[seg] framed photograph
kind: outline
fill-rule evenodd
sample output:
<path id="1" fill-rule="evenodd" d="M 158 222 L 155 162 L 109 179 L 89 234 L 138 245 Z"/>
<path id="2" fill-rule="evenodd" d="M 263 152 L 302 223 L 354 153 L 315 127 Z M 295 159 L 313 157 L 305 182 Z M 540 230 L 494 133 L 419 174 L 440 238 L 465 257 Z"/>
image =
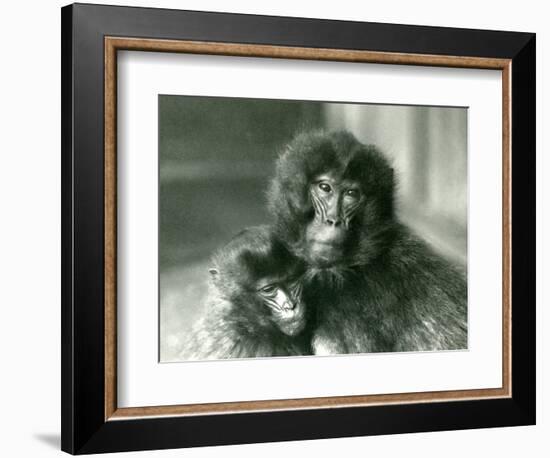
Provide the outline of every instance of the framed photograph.
<path id="1" fill-rule="evenodd" d="M 62 8 L 62 450 L 77 454 L 535 424 L 535 34 L 525 33 L 75 4 Z"/>

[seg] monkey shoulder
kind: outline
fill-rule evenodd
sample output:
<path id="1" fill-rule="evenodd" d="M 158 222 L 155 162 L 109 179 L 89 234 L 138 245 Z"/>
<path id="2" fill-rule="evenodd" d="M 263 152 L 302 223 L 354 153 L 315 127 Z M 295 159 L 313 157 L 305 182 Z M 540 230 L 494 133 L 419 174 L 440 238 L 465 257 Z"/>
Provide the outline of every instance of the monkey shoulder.
<path id="1" fill-rule="evenodd" d="M 180 360 L 203 360 L 282 356 L 306 355 L 311 353 L 309 340 L 306 341 L 304 337 L 293 337 L 287 336 L 277 330 L 258 326 L 250 316 L 250 320 L 244 320 L 241 311 L 233 303 L 214 294 L 206 303 L 201 317 L 195 323 L 191 331 L 184 340 L 180 354 Z"/>
<path id="2" fill-rule="evenodd" d="M 197 360 L 220 359 L 228 358 L 234 350 L 235 344 L 235 337 L 228 326 L 223 320 L 223 316 L 204 314 L 196 321 L 191 330 L 184 338 L 180 354 L 180 359 L 185 360 Z M 222 320 L 216 319 L 221 317 Z"/>
<path id="3" fill-rule="evenodd" d="M 336 294 L 327 293 L 323 300 L 319 300 L 318 323 L 313 337 L 312 344 L 315 354 L 358 353 L 388 351 L 416 351 L 467 348 L 467 289 L 466 278 L 461 268 L 437 254 L 422 240 L 413 234 L 405 227 L 400 227 L 392 244 L 379 258 L 366 265 L 359 267 L 348 279 L 341 290 Z"/>
<path id="4" fill-rule="evenodd" d="M 403 230 L 389 257 L 388 275 L 395 300 L 394 307 L 395 324 L 398 331 L 395 337 L 395 351 L 412 351 L 458 349 L 467 347 L 467 284 L 465 272 L 458 266 L 435 252 L 422 240 L 407 230 Z"/>

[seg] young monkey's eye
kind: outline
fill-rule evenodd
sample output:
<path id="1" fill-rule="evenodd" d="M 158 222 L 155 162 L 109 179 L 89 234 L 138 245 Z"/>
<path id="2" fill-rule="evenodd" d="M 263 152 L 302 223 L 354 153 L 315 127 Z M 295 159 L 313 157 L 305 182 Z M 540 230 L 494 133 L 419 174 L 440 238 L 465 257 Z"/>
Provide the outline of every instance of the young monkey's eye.
<path id="1" fill-rule="evenodd" d="M 271 295 L 275 293 L 277 289 L 277 285 L 273 284 L 269 284 L 271 285 L 267 285 L 261 288 L 260 289 L 259 291 L 264 294 Z"/>
<path id="2" fill-rule="evenodd" d="M 322 182 L 318 184 L 318 188 L 322 190 L 323 192 L 327 193 L 331 191 L 332 189 L 330 185 L 326 183 Z"/>

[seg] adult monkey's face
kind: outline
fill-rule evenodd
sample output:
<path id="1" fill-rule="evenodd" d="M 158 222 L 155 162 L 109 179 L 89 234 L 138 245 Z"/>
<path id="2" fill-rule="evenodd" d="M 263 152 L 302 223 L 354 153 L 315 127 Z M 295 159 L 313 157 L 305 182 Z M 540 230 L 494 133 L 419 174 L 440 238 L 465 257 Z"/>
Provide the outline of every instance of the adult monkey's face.
<path id="1" fill-rule="evenodd" d="M 309 185 L 309 193 L 314 210 L 313 220 L 306 226 L 305 241 L 308 247 L 308 259 L 312 264 L 321 266 L 334 264 L 340 262 L 345 254 L 346 243 L 351 235 L 350 230 L 354 217 L 362 207 L 364 199 L 359 183 L 353 180 L 343 178 L 342 175 L 334 171 L 321 174 L 315 177 Z"/>
<path id="2" fill-rule="evenodd" d="M 311 271 L 328 270 L 334 273 L 370 263 L 389 245 L 393 221 L 393 171 L 380 151 L 373 145 L 363 145 L 349 131 L 331 132 L 315 131 L 300 134 L 291 141 L 279 157 L 269 192 L 269 209 L 273 216 L 277 234 L 294 255 L 304 260 Z"/>

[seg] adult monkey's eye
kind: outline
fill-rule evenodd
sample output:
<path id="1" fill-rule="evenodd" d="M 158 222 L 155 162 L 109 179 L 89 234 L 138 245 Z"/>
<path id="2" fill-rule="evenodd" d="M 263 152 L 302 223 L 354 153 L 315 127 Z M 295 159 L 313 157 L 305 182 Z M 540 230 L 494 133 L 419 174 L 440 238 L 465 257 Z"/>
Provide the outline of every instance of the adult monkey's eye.
<path id="1" fill-rule="evenodd" d="M 355 189 L 348 189 L 345 194 L 345 195 L 354 199 L 358 199 L 360 195 L 359 190 Z"/>
<path id="2" fill-rule="evenodd" d="M 319 189 L 326 193 L 330 192 L 332 189 L 330 185 L 326 183 L 322 182 L 318 184 Z"/>

